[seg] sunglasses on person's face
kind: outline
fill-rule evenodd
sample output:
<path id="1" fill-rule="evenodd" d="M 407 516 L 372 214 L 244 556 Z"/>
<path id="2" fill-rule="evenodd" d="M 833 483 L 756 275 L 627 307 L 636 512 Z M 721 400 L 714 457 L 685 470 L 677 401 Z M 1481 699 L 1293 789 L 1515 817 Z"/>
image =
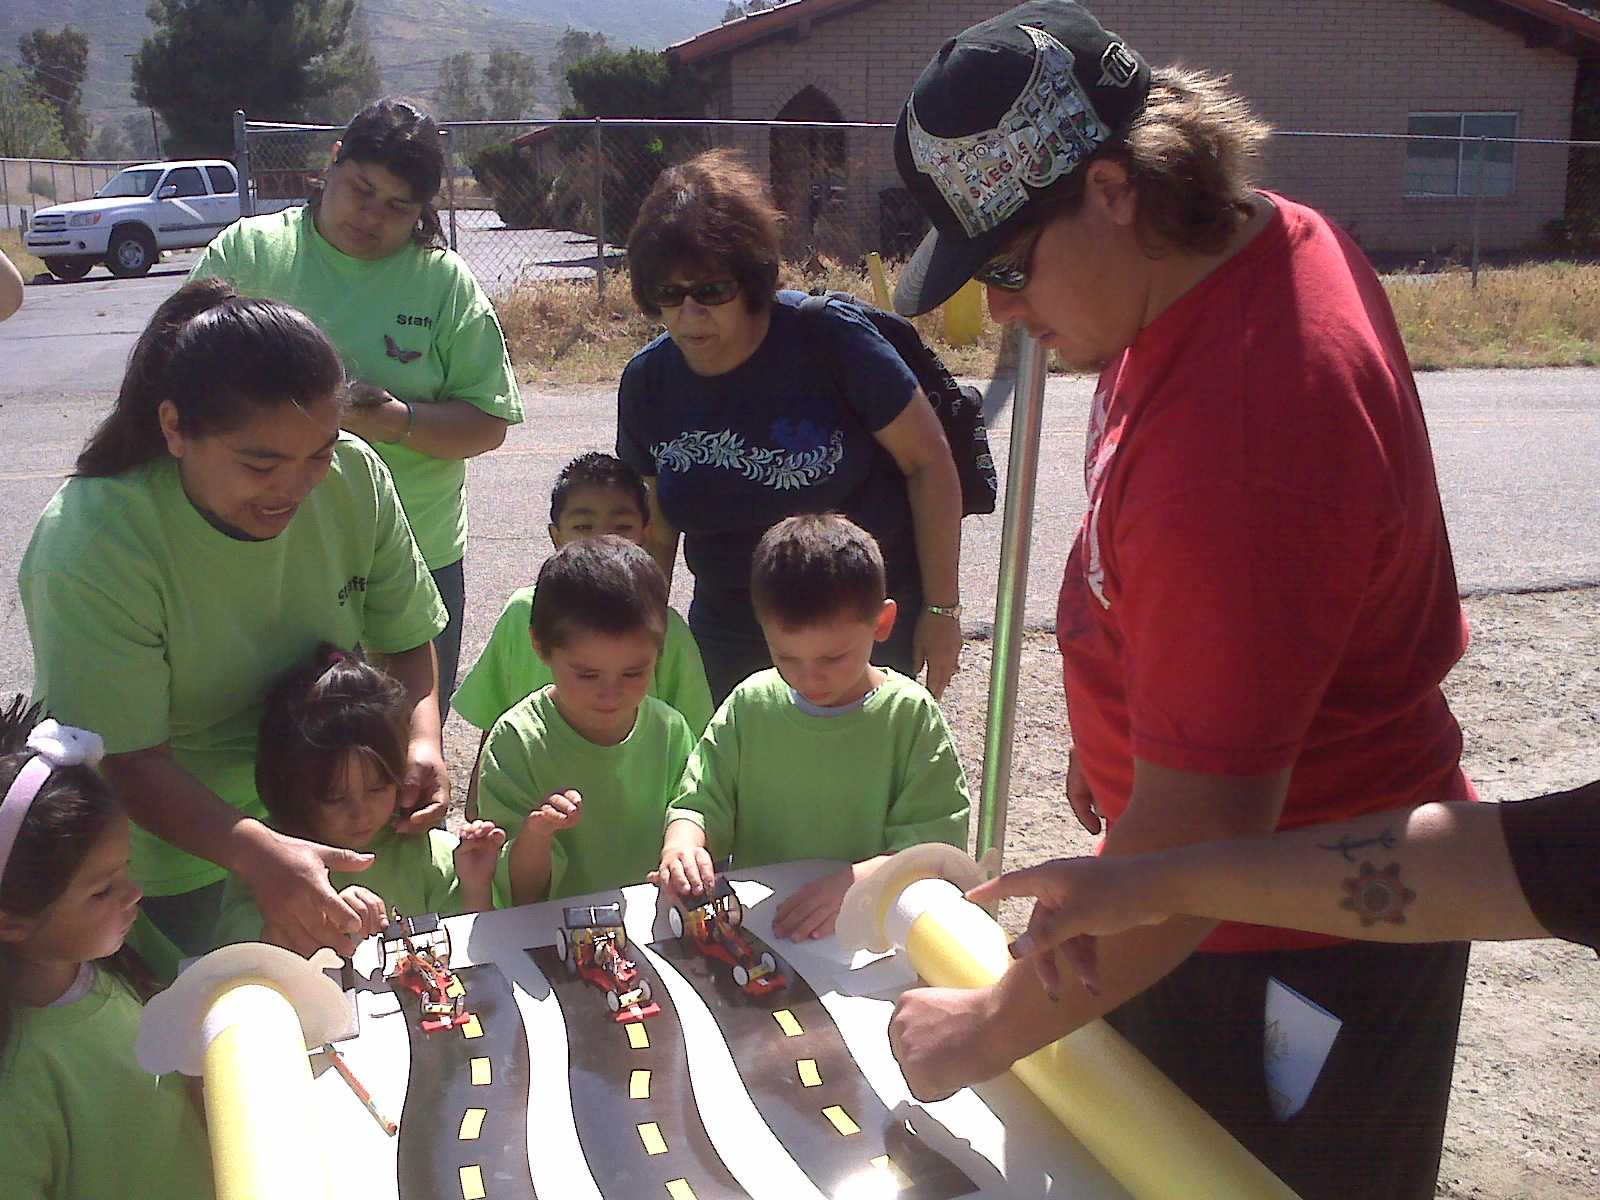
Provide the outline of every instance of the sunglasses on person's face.
<path id="1" fill-rule="evenodd" d="M 686 297 L 701 305 L 711 307 L 723 305 L 735 299 L 739 292 L 738 280 L 723 279 L 683 285 L 675 284 L 651 284 L 649 290 L 650 299 L 658 307 L 664 308 L 681 306 Z"/>
<path id="2" fill-rule="evenodd" d="M 974 273 L 973 279 L 1006 292 L 1019 292 L 1028 286 L 1031 276 L 1031 260 L 1044 225 L 1038 224 L 1015 235 L 990 259 Z"/>

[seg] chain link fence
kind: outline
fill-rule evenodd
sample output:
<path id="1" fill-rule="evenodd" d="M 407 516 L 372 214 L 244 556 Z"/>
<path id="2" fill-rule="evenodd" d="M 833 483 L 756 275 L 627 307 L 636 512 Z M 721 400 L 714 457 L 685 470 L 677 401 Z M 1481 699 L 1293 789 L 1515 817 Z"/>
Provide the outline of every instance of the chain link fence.
<path id="1" fill-rule="evenodd" d="M 770 181 L 775 202 L 786 215 L 786 255 L 796 261 L 819 259 L 848 264 L 875 250 L 892 260 L 908 255 L 927 227 L 894 170 L 891 125 L 799 122 L 587 120 L 446 124 L 450 166 L 440 202 L 451 242 L 493 295 L 524 282 L 551 279 L 591 280 L 603 291 L 608 267 L 620 266 L 625 238 L 645 194 L 665 167 L 714 146 L 735 150 Z M 1280 131 L 1268 142 L 1260 172 L 1262 185 L 1317 207 L 1345 228 L 1381 269 L 1508 262 L 1533 257 L 1585 258 L 1600 254 L 1600 143 L 1479 137 Z M 240 120 L 236 132 L 240 164 L 256 202 L 302 199 L 328 162 L 338 128 L 278 125 Z"/>
<path id="2" fill-rule="evenodd" d="M 82 162 L 61 160 L 0 158 L 0 206 L 4 208 L 0 220 L 0 228 L 25 231 L 34 211 L 56 204 L 90 198 L 129 162 Z"/>

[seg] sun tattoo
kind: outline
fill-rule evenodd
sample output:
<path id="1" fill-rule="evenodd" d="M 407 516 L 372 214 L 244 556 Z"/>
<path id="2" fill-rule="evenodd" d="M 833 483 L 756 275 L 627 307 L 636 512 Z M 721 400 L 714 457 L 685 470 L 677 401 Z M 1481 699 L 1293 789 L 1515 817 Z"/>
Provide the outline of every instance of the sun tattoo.
<path id="1" fill-rule="evenodd" d="M 1354 912 L 1360 919 L 1363 929 L 1384 921 L 1398 925 L 1405 924 L 1404 908 L 1416 898 L 1416 893 L 1400 881 L 1400 863 L 1393 863 L 1380 871 L 1369 862 L 1362 862 L 1358 876 L 1346 878 L 1342 883 L 1348 895 L 1340 901 L 1340 907 Z"/>

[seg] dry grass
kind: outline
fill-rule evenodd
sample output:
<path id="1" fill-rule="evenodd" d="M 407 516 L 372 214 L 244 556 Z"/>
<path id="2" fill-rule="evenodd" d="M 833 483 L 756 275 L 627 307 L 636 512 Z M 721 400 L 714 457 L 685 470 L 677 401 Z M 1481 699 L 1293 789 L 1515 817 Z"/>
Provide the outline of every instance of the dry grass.
<path id="1" fill-rule="evenodd" d="M 1477 289 L 1464 268 L 1433 274 L 1403 273 L 1386 277 L 1385 284 L 1416 369 L 1600 365 L 1600 264 L 1549 263 L 1481 271 Z M 515 360 L 531 380 L 546 383 L 601 383 L 614 381 L 631 355 L 661 330 L 634 310 L 625 269 L 609 276 L 605 301 L 597 304 L 589 281 L 545 281 L 522 285 L 497 304 Z M 1014 348 L 1002 349 L 1002 330 L 986 319 L 980 341 L 972 347 L 952 348 L 943 339 L 940 313 L 916 319 L 923 336 L 959 376 L 986 377 L 1005 372 L 1013 360 Z M 789 263 L 783 286 L 846 291 L 871 300 L 873 288 L 864 273 L 826 263 L 806 268 Z"/>
<path id="2" fill-rule="evenodd" d="M 24 248 L 20 232 L 15 229 L 0 229 L 0 249 L 17 268 L 24 280 L 30 280 L 45 270 L 43 262 Z"/>
<path id="3" fill-rule="evenodd" d="M 1547 263 L 1481 271 L 1476 290 L 1465 268 L 1427 275 L 1402 274 L 1386 277 L 1387 289 L 1415 368 L 1422 369 L 1480 367 L 1592 366 L 1600 363 L 1600 264 Z"/>

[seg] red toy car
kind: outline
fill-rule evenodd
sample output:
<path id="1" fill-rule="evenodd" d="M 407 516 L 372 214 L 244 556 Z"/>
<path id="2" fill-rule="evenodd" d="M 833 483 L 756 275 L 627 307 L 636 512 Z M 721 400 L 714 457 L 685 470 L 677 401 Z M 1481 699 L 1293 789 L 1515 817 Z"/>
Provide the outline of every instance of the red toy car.
<path id="1" fill-rule="evenodd" d="M 786 986 L 788 981 L 778 970 L 776 957 L 766 949 L 758 950 L 742 927 L 743 906 L 725 877 L 718 874 L 710 897 L 697 906 L 685 909 L 674 902 L 668 909 L 668 921 L 673 936 L 691 943 L 706 957 L 730 965 L 734 983 L 751 996 L 759 996 Z"/>
<path id="2" fill-rule="evenodd" d="M 449 968 L 451 948 L 449 935 L 436 914 L 404 919 L 396 910 L 383 936 L 385 977 L 395 980 L 418 996 L 423 1031 L 430 1033 L 463 1026 L 472 1018 L 465 1005 L 465 990 L 459 979 Z"/>
<path id="3" fill-rule="evenodd" d="M 594 906 L 573 906 L 564 909 L 564 927 L 557 930 L 557 950 L 564 964 L 605 993 L 608 1006 L 618 1022 L 635 1022 L 660 1013 L 659 1006 L 652 1002 L 649 980 L 641 979 L 634 963 L 624 955 L 626 940 L 619 903 Z"/>

